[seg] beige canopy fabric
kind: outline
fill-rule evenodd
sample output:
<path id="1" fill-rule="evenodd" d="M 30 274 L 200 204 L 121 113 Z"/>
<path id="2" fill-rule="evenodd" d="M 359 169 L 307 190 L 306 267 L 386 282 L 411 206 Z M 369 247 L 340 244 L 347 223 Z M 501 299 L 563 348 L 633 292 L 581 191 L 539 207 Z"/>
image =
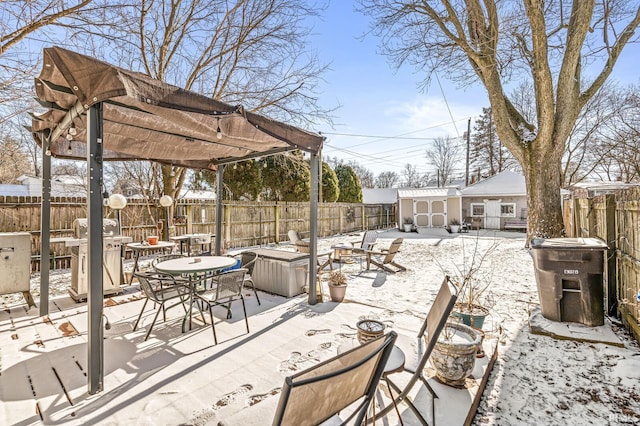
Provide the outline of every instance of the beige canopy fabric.
<path id="1" fill-rule="evenodd" d="M 193 168 L 216 170 L 218 165 L 295 149 L 299 149 L 316 154 L 321 149 L 324 137 L 247 111 L 240 106 L 232 106 L 151 78 L 142 74 L 126 70 L 84 55 L 57 47 L 44 48 L 42 73 L 35 80 L 37 99 L 49 110 L 42 114 L 33 114 L 32 129 L 35 140 L 41 145 L 51 136 L 50 150 L 53 157 L 86 159 L 86 112 L 94 103 L 103 102 L 103 160 L 123 160 L 140 159 Z"/>

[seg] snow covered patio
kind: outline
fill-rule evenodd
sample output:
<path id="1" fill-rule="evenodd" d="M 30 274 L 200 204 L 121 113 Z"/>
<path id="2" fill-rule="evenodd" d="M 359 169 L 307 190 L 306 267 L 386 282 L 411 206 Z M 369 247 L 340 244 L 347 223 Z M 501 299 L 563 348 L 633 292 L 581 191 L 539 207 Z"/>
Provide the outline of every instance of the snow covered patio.
<path id="1" fill-rule="evenodd" d="M 167 323 L 157 322 L 148 341 L 142 340 L 154 313 L 148 305 L 139 330 L 131 331 L 143 301 L 136 285 L 126 288 L 124 294 L 105 299 L 105 312 L 112 326 L 105 333 L 105 391 L 93 396 L 87 395 L 86 360 L 87 304 L 76 304 L 66 293 L 70 280 L 69 270 L 53 272 L 49 320 L 41 319 L 36 308 L 27 309 L 20 295 L 0 297 L 0 424 L 137 424 L 141 425 L 214 424 L 270 424 L 284 377 L 335 355 L 337 347 L 355 336 L 355 322 L 364 317 L 377 318 L 399 334 L 404 346 L 413 341 L 442 281 L 443 273 L 438 263 L 461 262 L 463 248 L 469 250 L 475 238 L 474 233 L 453 236 L 436 230 L 429 234 L 382 232 L 377 245 L 386 248 L 395 237 L 405 237 L 397 262 L 409 267 L 406 272 L 391 274 L 371 270 L 360 273 L 358 263 L 341 266 L 350 279 L 345 302 L 338 304 L 329 301 L 309 307 L 305 294 L 291 299 L 260 292 L 260 307 L 251 292 L 246 292 L 251 333 L 246 335 L 241 311 L 227 321 L 221 311 L 216 320 L 219 344 L 214 346 L 210 324 L 204 327 L 196 317 L 193 330 L 184 334 L 180 332 L 181 308 L 171 309 Z M 500 245 L 491 258 L 493 307 L 490 322 L 485 328 L 488 342 L 498 342 L 498 357 L 474 420 L 476 424 L 622 424 L 640 421 L 640 351 L 619 326 L 612 326 L 624 347 L 566 340 L 532 334 L 529 329 L 529 312 L 535 310 L 538 301 L 532 263 L 521 234 L 493 233 L 479 236 L 483 245 L 500 238 Z M 437 423 L 449 425 L 463 424 L 476 389 L 472 383 L 464 391 L 433 384 L 440 397 L 436 402 Z M 357 240 L 357 237 L 339 236 L 320 240 L 320 249 L 327 249 L 338 242 Z M 414 401 L 428 414 L 428 394 L 418 389 Z M 409 408 L 399 406 L 405 424 L 417 424 Z M 478 362 L 473 376 L 481 379 L 486 357 Z M 390 417 L 377 421 L 383 424 L 399 424 L 392 410 Z M 37 303 L 38 277 L 34 276 L 32 286 Z"/>

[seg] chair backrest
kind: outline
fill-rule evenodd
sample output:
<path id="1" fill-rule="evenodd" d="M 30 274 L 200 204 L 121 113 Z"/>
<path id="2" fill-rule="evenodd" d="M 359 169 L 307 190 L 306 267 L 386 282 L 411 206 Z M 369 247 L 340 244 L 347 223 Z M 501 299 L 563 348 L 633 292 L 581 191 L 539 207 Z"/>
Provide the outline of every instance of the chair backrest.
<path id="1" fill-rule="evenodd" d="M 392 262 L 395 256 L 399 251 L 401 245 L 403 241 L 403 238 L 397 238 L 392 241 L 392 242 L 384 258 L 383 263 L 384 264 Z"/>
<path id="2" fill-rule="evenodd" d="M 241 261 L 241 268 L 247 269 L 247 274 L 251 276 L 253 272 L 256 262 L 259 257 L 257 253 L 253 252 L 244 252 L 240 255 Z"/>
<path id="3" fill-rule="evenodd" d="M 437 295 L 418 334 L 419 343 L 419 347 L 426 333 L 424 353 L 419 354 L 419 363 L 416 370 L 421 372 L 424 367 L 452 310 L 457 298 L 457 288 L 451 282 L 449 276 L 445 276 Z"/>
<path id="4" fill-rule="evenodd" d="M 152 261 L 151 265 L 153 266 L 151 267 L 155 267 L 155 265 L 161 262 L 178 258 L 185 257 L 185 255 L 179 253 L 176 253 L 172 254 L 168 254 L 156 256 Z"/>
<path id="5" fill-rule="evenodd" d="M 134 275 L 137 279 L 143 292 L 144 292 L 147 298 L 158 303 L 163 302 L 160 294 L 156 292 L 156 289 L 161 287 L 164 282 L 167 285 L 175 285 L 175 281 L 172 276 L 159 273 L 136 272 Z"/>
<path id="6" fill-rule="evenodd" d="M 296 250 L 302 253 L 310 253 L 310 246 L 309 242 L 303 241 L 299 241 L 295 243 Z"/>
<path id="7" fill-rule="evenodd" d="M 373 249 L 373 245 L 374 246 L 378 236 L 378 232 L 374 230 L 371 230 L 364 233 L 360 248 L 363 250 L 369 250 Z"/>
<path id="8" fill-rule="evenodd" d="M 275 416 L 272 425 L 318 425 L 360 399 L 363 399 L 343 425 L 353 419 L 356 425 L 361 425 L 372 400 L 397 336 L 394 331 L 334 357 L 285 379 Z"/>
<path id="9" fill-rule="evenodd" d="M 216 296 L 215 300 L 219 300 L 224 299 L 237 297 L 242 295 L 242 292 L 245 276 L 247 269 L 241 268 L 221 273 L 217 277 Z"/>
<path id="10" fill-rule="evenodd" d="M 291 243 L 295 244 L 302 240 L 302 239 L 298 231 L 294 230 L 289 230 L 288 232 L 288 236 L 291 242 Z"/>

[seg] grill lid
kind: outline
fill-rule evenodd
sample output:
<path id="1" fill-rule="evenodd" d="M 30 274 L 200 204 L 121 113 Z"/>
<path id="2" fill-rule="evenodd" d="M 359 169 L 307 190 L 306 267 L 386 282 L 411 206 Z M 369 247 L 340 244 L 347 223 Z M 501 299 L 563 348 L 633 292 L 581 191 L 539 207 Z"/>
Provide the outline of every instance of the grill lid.
<path id="1" fill-rule="evenodd" d="M 74 237 L 80 239 L 86 239 L 88 231 L 88 218 L 78 218 L 74 220 L 73 225 Z M 116 219 L 103 218 L 103 235 L 108 236 L 120 236 L 118 222 Z"/>

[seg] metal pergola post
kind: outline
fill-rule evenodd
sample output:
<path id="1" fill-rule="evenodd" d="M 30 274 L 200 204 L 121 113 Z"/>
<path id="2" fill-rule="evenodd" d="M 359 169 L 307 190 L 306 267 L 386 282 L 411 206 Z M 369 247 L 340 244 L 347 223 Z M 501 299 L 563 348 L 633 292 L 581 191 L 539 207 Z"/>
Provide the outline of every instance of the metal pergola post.
<path id="1" fill-rule="evenodd" d="M 103 307 L 103 201 L 102 191 L 103 171 L 102 161 L 103 141 L 102 103 L 96 103 L 87 112 L 87 168 L 88 190 L 88 250 L 87 254 L 88 264 L 87 272 L 89 283 L 87 300 L 88 320 L 88 394 L 95 394 L 103 390 L 104 362 L 104 351 L 102 321 Z"/>
<path id="2" fill-rule="evenodd" d="M 314 306 L 317 302 L 317 242 L 318 202 L 319 164 L 319 158 L 317 154 L 312 154 L 310 160 L 311 183 L 310 194 L 310 236 L 309 251 L 310 255 L 309 260 L 309 278 L 308 276 L 309 290 L 308 303 Z"/>
<path id="3" fill-rule="evenodd" d="M 215 253 L 217 256 L 221 255 L 222 230 L 223 214 L 223 179 L 224 165 L 220 164 L 222 165 L 218 165 L 217 174 L 217 182 L 216 205 L 216 223 L 215 246 Z"/>
<path id="4" fill-rule="evenodd" d="M 40 316 L 44 316 L 48 315 L 49 293 L 50 265 L 49 261 L 50 255 L 50 231 L 51 225 L 50 221 L 51 217 L 51 205 L 50 201 L 51 193 L 51 153 L 49 150 L 50 141 L 49 137 L 43 137 L 44 142 L 42 145 L 42 187 L 41 210 L 41 232 L 40 269 L 40 306 L 39 310 Z"/>

